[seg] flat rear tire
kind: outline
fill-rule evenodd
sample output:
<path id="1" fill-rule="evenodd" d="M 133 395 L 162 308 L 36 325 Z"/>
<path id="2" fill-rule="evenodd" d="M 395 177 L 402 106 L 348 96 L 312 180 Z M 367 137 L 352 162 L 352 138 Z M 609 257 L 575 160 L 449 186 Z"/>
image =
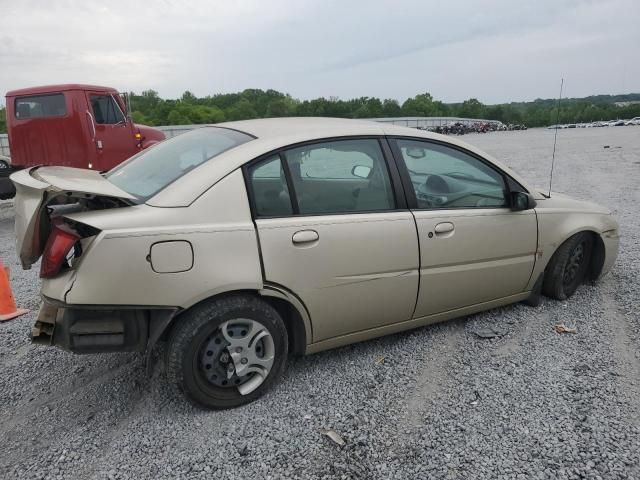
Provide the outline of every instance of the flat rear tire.
<path id="1" fill-rule="evenodd" d="M 581 232 L 571 237 L 563 243 L 553 255 L 545 272 L 542 290 L 546 296 L 559 300 L 564 300 L 572 296 L 575 292 L 579 285 L 583 283 L 587 273 L 591 259 L 593 247 L 593 239 L 591 234 L 587 232 Z"/>

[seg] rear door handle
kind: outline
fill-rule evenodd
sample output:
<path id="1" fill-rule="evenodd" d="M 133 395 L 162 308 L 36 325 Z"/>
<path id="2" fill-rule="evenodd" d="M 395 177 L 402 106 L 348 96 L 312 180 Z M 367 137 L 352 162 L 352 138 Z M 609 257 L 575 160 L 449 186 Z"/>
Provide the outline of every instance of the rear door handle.
<path id="1" fill-rule="evenodd" d="M 300 230 L 302 231 L 295 232 L 292 237 L 292 242 L 297 245 L 302 244 L 310 243 L 318 240 L 319 236 L 318 232 L 314 230 Z"/>
<path id="2" fill-rule="evenodd" d="M 436 234 L 442 234 L 452 232 L 454 229 L 454 224 L 450 222 L 443 222 L 438 224 L 437 224 L 434 229 Z"/>

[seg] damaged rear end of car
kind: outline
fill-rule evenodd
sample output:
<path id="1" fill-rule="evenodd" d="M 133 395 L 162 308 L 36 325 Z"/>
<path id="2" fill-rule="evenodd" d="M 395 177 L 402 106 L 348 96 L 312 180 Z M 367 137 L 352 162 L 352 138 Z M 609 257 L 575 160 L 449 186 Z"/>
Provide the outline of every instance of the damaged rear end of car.
<path id="1" fill-rule="evenodd" d="M 136 204 L 136 198 L 107 181 L 99 172 L 63 167 L 34 167 L 12 174 L 11 179 L 16 187 L 15 210 L 15 224 L 16 246 L 23 269 L 29 269 L 40 260 L 40 274 L 43 300 L 37 320 L 32 330 L 32 342 L 41 344 L 55 345 L 77 353 L 86 353 L 144 349 L 147 334 L 144 313 L 137 310 L 127 312 L 99 309 L 68 308 L 65 303 L 67 294 L 75 283 L 76 269 L 101 233 L 100 229 L 72 218 L 73 214 L 85 212 L 125 208 Z"/>

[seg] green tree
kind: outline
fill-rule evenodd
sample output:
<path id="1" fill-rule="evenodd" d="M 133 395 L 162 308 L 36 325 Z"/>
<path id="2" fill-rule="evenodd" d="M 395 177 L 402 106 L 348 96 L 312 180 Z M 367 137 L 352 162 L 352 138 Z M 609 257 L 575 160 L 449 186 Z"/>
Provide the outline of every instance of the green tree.
<path id="1" fill-rule="evenodd" d="M 129 93 L 130 107 L 132 111 L 136 110 L 148 115 L 155 106 L 162 101 L 158 95 L 158 92 L 151 90 L 144 90 L 141 95 L 138 95 L 133 92 Z"/>
<path id="2" fill-rule="evenodd" d="M 405 101 L 402 106 L 402 111 L 405 116 L 433 116 L 434 112 L 433 97 L 428 93 L 416 95 L 416 96 Z"/>
<path id="3" fill-rule="evenodd" d="M 402 110 L 397 100 L 393 99 L 384 99 L 382 106 L 382 113 L 384 117 L 391 117 L 402 116 Z"/>
<path id="4" fill-rule="evenodd" d="M 0 107 L 0 133 L 5 133 L 7 132 L 6 119 L 6 110 L 3 106 L 1 109 Z"/>
<path id="5" fill-rule="evenodd" d="M 130 93 L 130 102 L 134 121 L 151 125 L 215 123 L 227 120 L 288 116 L 324 116 L 350 118 L 390 117 L 403 116 L 457 116 L 497 120 L 507 123 L 524 123 L 530 126 L 541 126 L 556 123 L 556 99 L 537 99 L 532 102 L 516 102 L 494 105 L 484 105 L 474 97 L 461 103 L 447 104 L 434 99 L 429 93 L 423 93 L 408 99 L 401 105 L 394 99 L 381 100 L 375 97 L 360 97 L 344 100 L 334 96 L 301 101 L 294 99 L 289 95 L 275 90 L 247 89 L 241 92 L 218 94 L 198 98 L 187 89 L 178 100 L 162 99 L 155 90 L 145 90 L 140 94 Z M 588 122 L 640 116 L 640 104 L 617 105 L 613 102 L 629 102 L 640 101 L 640 94 L 621 95 L 598 95 L 580 99 L 570 98 L 561 100 L 560 123 Z M 0 132 L 6 131 L 4 110 L 0 110 Z"/>
<path id="6" fill-rule="evenodd" d="M 472 98 L 464 101 L 458 113 L 459 116 L 467 118 L 483 118 L 485 111 L 485 107 L 480 101 L 475 98 Z"/>
<path id="7" fill-rule="evenodd" d="M 174 109 L 168 114 L 167 119 L 169 125 L 186 125 L 191 123 L 189 119 L 182 113 L 178 109 Z"/>
<path id="8" fill-rule="evenodd" d="M 291 115 L 295 113 L 295 103 L 289 98 L 278 98 L 273 100 L 268 104 L 265 116 L 268 117 L 285 117 Z"/>
<path id="9" fill-rule="evenodd" d="M 211 107 L 201 105 L 181 110 L 188 119 L 194 124 L 205 124 L 222 122 L 226 119 L 223 111 L 216 107 Z"/>
<path id="10" fill-rule="evenodd" d="M 141 112 L 137 110 L 132 112 L 131 117 L 134 123 L 139 124 L 151 125 L 152 124 L 150 120 Z"/>
<path id="11" fill-rule="evenodd" d="M 181 101 L 185 103 L 193 104 L 197 103 L 197 99 L 194 94 L 187 90 L 183 94 L 181 98 Z"/>
<path id="12" fill-rule="evenodd" d="M 227 110 L 226 117 L 230 120 L 242 120 L 255 118 L 259 117 L 257 113 L 251 102 L 247 98 L 243 98 Z"/>

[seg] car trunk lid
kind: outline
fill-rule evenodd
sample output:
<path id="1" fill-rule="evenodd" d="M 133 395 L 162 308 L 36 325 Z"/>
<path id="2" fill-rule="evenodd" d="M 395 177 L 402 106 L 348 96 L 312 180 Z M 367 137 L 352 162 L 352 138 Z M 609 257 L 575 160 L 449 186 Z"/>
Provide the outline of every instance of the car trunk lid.
<path id="1" fill-rule="evenodd" d="M 96 208 L 105 208 L 129 205 L 135 203 L 136 198 L 108 181 L 97 171 L 66 167 L 34 167 L 16 172 L 10 177 L 16 188 L 16 194 L 14 202 L 16 246 L 23 268 L 29 269 L 41 256 L 49 234 L 51 218 L 56 215 Z M 99 202 L 100 198 L 109 202 Z"/>

